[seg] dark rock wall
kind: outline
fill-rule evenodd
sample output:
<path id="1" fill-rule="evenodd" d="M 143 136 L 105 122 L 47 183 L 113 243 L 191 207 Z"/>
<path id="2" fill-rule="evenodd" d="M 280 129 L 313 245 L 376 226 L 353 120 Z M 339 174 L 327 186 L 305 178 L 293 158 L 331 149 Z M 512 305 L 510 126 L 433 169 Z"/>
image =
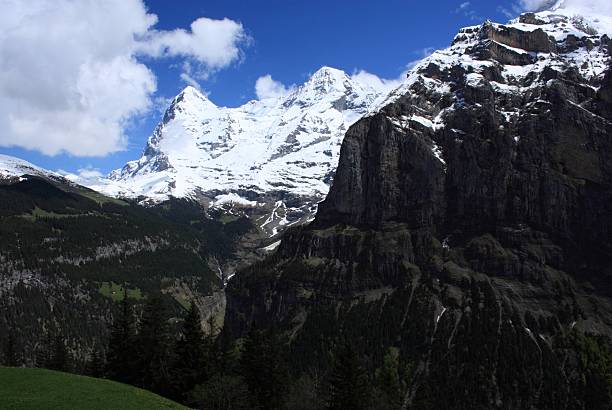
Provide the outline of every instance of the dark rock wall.
<path id="1" fill-rule="evenodd" d="M 225 331 L 238 338 L 253 325 L 283 329 L 290 338 L 295 369 L 329 366 L 329 356 L 338 340 L 350 338 L 371 369 L 376 368 L 388 346 L 399 347 L 402 363 L 409 363 L 414 370 L 403 404 L 405 408 L 608 408 L 609 390 L 595 391 L 599 379 L 584 370 L 582 333 L 612 337 L 612 175 L 611 70 L 593 84 L 570 66 L 533 73 L 520 80 L 504 80 L 497 65 L 486 67 L 476 79 L 471 71 L 460 66 L 445 68 L 430 65 L 420 71 L 424 78 L 412 84 L 406 94 L 377 113 L 359 121 L 347 131 L 333 185 L 311 226 L 288 231 L 275 256 L 237 275 L 229 287 Z M 527 39 L 511 30 L 491 29 L 483 35 L 508 44 L 535 50 L 552 50 L 551 40 L 537 32 Z M 525 86 L 522 93 L 501 92 L 500 86 Z"/>

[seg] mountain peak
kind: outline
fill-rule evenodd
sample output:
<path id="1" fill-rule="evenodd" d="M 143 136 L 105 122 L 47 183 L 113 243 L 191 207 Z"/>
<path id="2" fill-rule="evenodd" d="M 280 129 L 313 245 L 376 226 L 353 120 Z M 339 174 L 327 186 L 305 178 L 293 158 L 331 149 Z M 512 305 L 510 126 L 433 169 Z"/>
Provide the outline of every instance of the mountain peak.
<path id="1" fill-rule="evenodd" d="M 336 82 L 342 82 L 349 77 L 347 75 L 344 71 L 334 68 L 328 66 L 324 66 L 320 68 L 311 76 L 309 81 L 318 83 L 323 82 L 329 83 Z"/>
<path id="2" fill-rule="evenodd" d="M 187 102 L 192 101 L 198 103 L 204 103 L 208 105 L 217 106 L 210 101 L 206 95 L 196 88 L 190 85 L 188 85 L 173 99 L 177 102 L 185 101 Z"/>
<path id="3" fill-rule="evenodd" d="M 192 95 L 206 98 L 202 92 L 195 87 L 194 86 L 188 85 L 178 94 L 181 95 Z"/>

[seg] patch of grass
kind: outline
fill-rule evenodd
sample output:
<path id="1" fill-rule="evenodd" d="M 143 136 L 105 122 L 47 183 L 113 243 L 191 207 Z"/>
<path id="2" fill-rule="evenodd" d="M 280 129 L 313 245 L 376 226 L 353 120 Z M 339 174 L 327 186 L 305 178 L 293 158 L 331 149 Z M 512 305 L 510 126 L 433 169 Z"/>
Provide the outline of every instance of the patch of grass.
<path id="1" fill-rule="evenodd" d="M 42 369 L 18 368 L 10 368 L 0 367 L 0 407 L 7 409 L 153 409 L 188 409 L 183 406 L 150 392 L 131 386 L 103 379 L 99 379 Z"/>
<path id="2" fill-rule="evenodd" d="M 172 295 L 175 300 L 186 310 L 188 310 L 189 309 L 191 304 L 191 300 L 185 295 L 181 293 L 177 293 Z"/>
<path id="3" fill-rule="evenodd" d="M 83 216 L 83 214 L 61 214 L 47 211 L 36 206 L 31 213 L 22 215 L 23 218 L 33 221 L 39 218 L 54 218 L 58 219 L 65 218 L 72 218 L 76 217 Z"/>
<path id="4" fill-rule="evenodd" d="M 225 224 L 236 221 L 236 220 L 240 219 L 240 217 L 235 215 L 226 214 L 222 214 L 219 219 L 220 222 L 224 224 Z"/>
<path id="5" fill-rule="evenodd" d="M 112 203 L 122 206 L 128 206 L 129 204 L 122 200 L 106 196 L 102 194 L 95 191 L 81 189 L 77 192 L 81 195 L 94 201 L 99 204 Z"/>
<path id="6" fill-rule="evenodd" d="M 102 282 L 100 286 L 99 291 L 103 296 L 110 298 L 115 302 L 119 302 L 123 300 L 124 290 L 123 286 L 114 282 Z M 127 288 L 127 294 L 128 298 L 137 300 L 141 300 L 145 298 L 142 293 L 140 288 Z"/>

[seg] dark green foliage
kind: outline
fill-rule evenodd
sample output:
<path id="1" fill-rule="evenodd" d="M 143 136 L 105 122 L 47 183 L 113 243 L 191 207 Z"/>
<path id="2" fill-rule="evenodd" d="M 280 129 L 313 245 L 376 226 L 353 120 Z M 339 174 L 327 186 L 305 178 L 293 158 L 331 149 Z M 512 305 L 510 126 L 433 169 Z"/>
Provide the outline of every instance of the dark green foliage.
<path id="1" fill-rule="evenodd" d="M 179 226 L 187 227 L 196 234 L 201 243 L 202 251 L 208 255 L 213 255 L 223 260 L 231 256 L 235 250 L 236 241 L 243 235 L 254 227 L 250 219 L 246 217 L 241 217 L 235 220 L 225 223 L 221 221 L 223 214 L 218 211 L 213 210 L 209 211 L 208 217 L 203 217 L 201 207 L 195 202 L 183 199 L 172 198 L 166 202 L 153 208 L 154 212 Z"/>
<path id="2" fill-rule="evenodd" d="M 397 410 L 401 408 L 403 396 L 406 386 L 401 380 L 400 371 L 399 351 L 395 348 L 390 348 L 384 357 L 382 367 L 376 371 L 376 387 L 374 400 L 377 404 L 376 408 L 382 410 Z"/>
<path id="3" fill-rule="evenodd" d="M 286 396 L 285 408 L 293 410 L 321 410 L 326 408 L 324 385 L 321 375 L 317 371 L 313 370 L 304 374 L 293 381 Z"/>
<path id="4" fill-rule="evenodd" d="M 17 347 L 15 343 L 15 339 L 13 333 L 9 332 L 7 341 L 4 347 L 3 355 L 3 359 L 2 363 L 4 366 L 13 367 L 19 366 L 21 361 L 19 358 L 17 351 Z"/>
<path id="5" fill-rule="evenodd" d="M 332 372 L 330 378 L 330 387 L 328 408 L 332 410 L 342 410 L 346 409 L 363 410 L 369 409 L 371 401 L 371 389 L 367 374 L 358 355 L 352 346 L 347 342 L 340 346 L 336 353 Z"/>
<path id="6" fill-rule="evenodd" d="M 279 336 L 268 330 L 266 331 L 252 330 L 244 342 L 244 349 L 241 360 L 241 369 L 247 383 L 251 397 L 251 404 L 253 408 L 270 409 L 278 409 L 282 408 L 284 398 L 288 385 L 288 373 L 284 353 L 283 344 Z"/>
<path id="7" fill-rule="evenodd" d="M 65 338 L 61 335 L 56 335 L 49 360 L 45 367 L 52 370 L 62 371 L 67 372 L 71 371 L 72 367 L 71 358 L 66 346 Z"/>
<path id="8" fill-rule="evenodd" d="M 609 342 L 604 338 L 581 334 L 577 332 L 572 332 L 567 341 L 567 346 L 575 349 L 577 356 L 577 372 L 573 374 L 571 387 L 572 391 L 572 396 L 576 402 L 584 402 L 587 409 L 602 410 L 609 409 L 612 402 L 612 355 Z"/>
<path id="9" fill-rule="evenodd" d="M 110 335 L 107 353 L 106 373 L 108 377 L 114 380 L 126 383 L 136 383 L 135 354 L 135 331 L 134 316 L 127 293 L 127 288 L 124 288 L 124 296 L 121 302 L 120 308 L 115 317 L 110 330 Z"/>
<path id="10" fill-rule="evenodd" d="M 200 313 L 194 301 L 192 301 L 190 308 L 183 322 L 180 339 L 177 341 L 175 349 L 175 360 L 172 372 L 173 376 L 173 383 L 177 392 L 177 396 L 183 394 L 192 390 L 196 384 L 205 378 L 207 373 L 207 357 L 212 344 L 204 335 L 202 330 Z"/>
<path id="11" fill-rule="evenodd" d="M 189 394 L 188 404 L 196 406 L 199 408 L 221 410 L 246 410 L 252 408 L 250 404 L 248 387 L 244 380 L 244 378 L 238 375 L 219 374 L 218 377 L 213 377 L 203 384 L 196 386 Z"/>
<path id="12" fill-rule="evenodd" d="M 139 331 L 134 339 L 135 351 L 135 365 L 134 369 L 136 385 L 168 397 L 172 394 L 172 387 L 171 368 L 173 361 L 171 336 L 166 312 L 167 308 L 164 304 L 161 296 L 153 296 L 147 302 L 144 308 L 142 320 L 139 327 Z"/>
<path id="13" fill-rule="evenodd" d="M 101 350 L 97 349 L 93 349 L 91 356 L 87 364 L 85 374 L 92 377 L 101 378 L 106 375 L 105 370 L 106 363 L 103 354 Z"/>
<path id="14" fill-rule="evenodd" d="M 90 354 L 92 345 L 106 346 L 109 338 L 106 329 L 113 316 L 114 304 L 111 296 L 101 290 L 104 284 L 114 282 L 137 290 L 144 297 L 176 285 L 184 285 L 201 297 L 221 288 L 222 283 L 208 266 L 208 258 L 213 255 L 221 262 L 235 251 L 236 242 L 241 234 L 253 228 L 247 217 L 223 224 L 217 214 L 208 215 L 197 202 L 188 200 L 173 200 L 151 207 L 145 207 L 104 197 L 84 188 L 58 181 L 29 176 L 27 180 L 0 185 L 0 256 L 2 275 L 9 275 L 10 281 L 16 283 L 8 298 L 0 298 L 0 335 L 7 334 L 9 329 L 14 330 L 15 342 L 25 365 L 35 365 L 40 343 L 46 332 L 63 334 L 70 339 L 75 356 L 82 360 Z M 4 346 L 4 338 L 0 337 L 0 343 Z M 176 312 L 181 306 L 174 306 Z"/>

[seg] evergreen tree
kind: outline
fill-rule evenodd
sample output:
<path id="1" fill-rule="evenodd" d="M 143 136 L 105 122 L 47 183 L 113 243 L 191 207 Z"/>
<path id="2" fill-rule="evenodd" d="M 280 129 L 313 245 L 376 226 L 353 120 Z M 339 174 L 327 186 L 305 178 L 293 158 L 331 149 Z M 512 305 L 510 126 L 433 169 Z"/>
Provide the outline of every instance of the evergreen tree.
<path id="1" fill-rule="evenodd" d="M 330 382 L 330 388 L 328 408 L 334 410 L 339 410 L 350 409 L 355 410 L 368 409 L 370 404 L 371 398 L 368 380 L 366 372 L 362 365 L 358 356 L 350 344 L 346 343 L 336 354 Z"/>
<path id="2" fill-rule="evenodd" d="M 252 330 L 245 341 L 243 354 L 241 360 L 241 366 L 251 397 L 253 408 L 270 409 L 277 409 L 282 407 L 288 385 L 289 375 L 284 359 L 282 344 L 279 337 L 269 331 L 265 332 Z"/>
<path id="3" fill-rule="evenodd" d="M 391 347 L 384 356 L 382 367 L 376 371 L 377 392 L 376 396 L 377 408 L 381 409 L 401 409 L 402 392 L 404 391 L 404 386 L 400 378 L 400 370 L 399 353 L 398 349 Z"/>
<path id="4" fill-rule="evenodd" d="M 53 341 L 49 333 L 47 333 L 45 338 L 46 340 L 43 344 L 43 342 L 39 343 L 38 347 L 36 351 L 36 367 L 41 368 L 47 368 L 49 364 L 51 357 L 51 350 L 53 345 Z"/>
<path id="5" fill-rule="evenodd" d="M 289 393 L 286 398 L 286 408 L 293 410 L 321 410 L 325 408 L 326 404 L 321 390 L 321 380 L 319 373 L 316 369 L 311 369 L 292 383 Z"/>
<path id="6" fill-rule="evenodd" d="M 145 305 L 141 324 L 135 340 L 136 352 L 136 363 L 137 385 L 165 396 L 171 396 L 174 391 L 171 382 L 170 372 L 173 361 L 172 354 L 172 345 L 167 321 L 165 305 L 160 295 L 152 296 Z"/>
<path id="7" fill-rule="evenodd" d="M 4 351 L 4 356 L 3 365 L 10 367 L 15 367 L 20 365 L 20 361 L 17 354 L 14 335 L 13 332 L 9 332 L 8 339 Z"/>
<path id="8" fill-rule="evenodd" d="M 183 395 L 187 392 L 191 391 L 195 385 L 203 381 L 206 375 L 206 355 L 207 357 L 206 340 L 201 325 L 201 318 L 197 306 L 192 300 L 190 308 L 184 320 L 182 327 L 181 336 L 176 345 L 176 358 L 173 374 L 174 383 L 177 389 L 179 394 Z"/>
<path id="9" fill-rule="evenodd" d="M 249 403 L 249 396 L 248 387 L 244 380 L 244 378 L 238 375 L 220 375 L 210 378 L 206 383 L 196 386 L 193 391 L 189 394 L 190 397 L 189 404 L 198 408 L 221 410 L 246 410 L 252 408 Z"/>
<path id="10" fill-rule="evenodd" d="M 124 286 L 124 293 L 119 312 L 115 317 L 111 329 L 107 353 L 106 373 L 108 377 L 114 380 L 126 383 L 135 383 L 135 378 L 133 365 L 134 361 L 134 345 L 135 339 L 134 318 L 131 306 L 127 296 L 127 286 Z"/>
<path id="11" fill-rule="evenodd" d="M 66 347 L 64 337 L 60 334 L 58 334 L 55 339 L 53 346 L 50 359 L 46 367 L 53 370 L 69 372 L 71 369 L 71 359 Z"/>
<path id="12" fill-rule="evenodd" d="M 90 359 L 87 364 L 87 370 L 86 368 L 87 375 L 94 377 L 104 377 L 105 369 L 105 363 L 103 355 L 101 351 L 96 348 L 94 348 L 91 355 Z"/>

